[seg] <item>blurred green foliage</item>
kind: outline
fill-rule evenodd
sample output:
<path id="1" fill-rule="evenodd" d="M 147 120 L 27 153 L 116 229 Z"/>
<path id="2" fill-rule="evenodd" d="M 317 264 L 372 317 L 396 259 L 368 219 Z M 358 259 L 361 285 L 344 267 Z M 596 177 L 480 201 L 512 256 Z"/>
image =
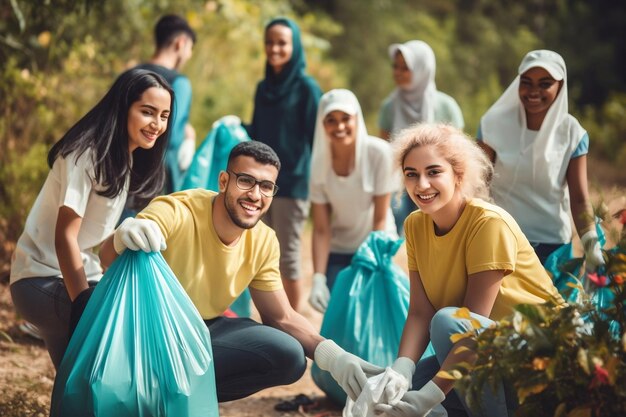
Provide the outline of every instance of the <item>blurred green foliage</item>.
<path id="1" fill-rule="evenodd" d="M 152 29 L 157 20 L 163 13 L 176 13 L 186 17 L 199 36 L 192 58 L 183 69 L 194 87 L 191 120 L 201 141 L 216 119 L 226 114 L 238 114 L 245 122 L 250 120 L 255 87 L 264 74 L 263 27 L 271 18 L 280 15 L 291 17 L 301 25 L 307 60 L 307 69 L 325 90 L 342 86 L 353 90 L 360 99 L 370 133 L 376 134 L 379 103 L 394 89 L 387 49 L 391 43 L 421 38 L 432 46 L 437 57 L 437 88 L 455 97 L 463 109 L 467 132 L 474 134 L 481 116 L 513 79 L 522 56 L 532 48 L 550 48 L 562 53 L 568 65 L 572 111 L 590 132 L 592 151 L 612 162 L 626 162 L 625 125 L 626 98 L 625 3 L 621 0 L 570 0 L 513 2 L 505 0 L 233 0 L 9 0 L 0 3 L 0 213 L 0 269 L 4 269 L 27 214 L 48 172 L 44 157 L 51 145 L 103 95 L 118 73 L 150 58 L 153 51 Z"/>

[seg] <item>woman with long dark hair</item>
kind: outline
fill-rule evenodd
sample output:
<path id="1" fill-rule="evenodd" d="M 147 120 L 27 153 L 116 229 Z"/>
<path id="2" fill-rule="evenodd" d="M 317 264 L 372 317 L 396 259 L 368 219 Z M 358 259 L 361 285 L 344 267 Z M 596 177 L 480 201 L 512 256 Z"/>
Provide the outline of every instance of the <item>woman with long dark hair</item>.
<path id="1" fill-rule="evenodd" d="M 72 332 L 80 317 L 95 285 L 103 272 L 95 249 L 112 233 L 129 194 L 144 198 L 157 195 L 163 187 L 164 177 L 162 167 L 165 150 L 167 146 L 174 95 L 166 81 L 157 74 L 145 70 L 133 69 L 122 73 L 104 97 L 53 146 L 48 155 L 48 163 L 51 169 L 29 215 L 12 259 L 10 286 L 15 308 L 22 317 L 36 326 L 45 342 L 55 367 L 59 365 Z"/>

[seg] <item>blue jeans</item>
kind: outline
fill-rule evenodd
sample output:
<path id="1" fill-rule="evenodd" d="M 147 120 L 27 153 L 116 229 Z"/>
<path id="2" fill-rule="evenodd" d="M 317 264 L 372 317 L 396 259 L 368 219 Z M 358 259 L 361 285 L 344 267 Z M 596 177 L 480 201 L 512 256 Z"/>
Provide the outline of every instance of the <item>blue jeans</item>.
<path id="1" fill-rule="evenodd" d="M 236 318 L 219 317 L 205 321 L 210 333 L 215 369 L 216 386 L 218 401 L 223 402 L 244 398 L 265 388 L 281 385 L 286 385 L 296 382 L 304 374 L 307 364 L 303 348 L 297 340 L 288 334 L 276 329 L 259 323 L 247 318 Z"/>
<path id="2" fill-rule="evenodd" d="M 354 254 L 350 254 L 334 253 L 330 252 L 329 256 L 326 271 L 327 283 L 328 289 L 332 291 L 337 275 L 346 267 L 350 266 L 352 258 Z"/>
<path id="3" fill-rule="evenodd" d="M 37 327 L 42 337 L 55 368 L 59 366 L 69 342 L 69 322 L 71 306 L 71 301 L 62 278 L 56 277 L 35 277 L 21 279 L 10 286 L 11 295 L 15 309 L 21 317 Z M 97 281 L 88 281 L 89 286 L 95 286 Z"/>
<path id="4" fill-rule="evenodd" d="M 421 360 L 417 363 L 412 383 L 412 389 L 418 390 L 434 377 L 439 370 L 441 365 L 453 347 L 450 336 L 454 334 L 466 332 L 472 328 L 468 320 L 452 317 L 459 307 L 445 307 L 435 313 L 430 324 L 430 335 L 432 345 L 435 351 L 435 355 Z M 448 411 L 450 415 L 468 415 L 472 417 L 507 417 L 509 413 L 504 386 L 501 382 L 495 392 L 488 386 L 484 387 L 484 393 L 482 399 L 482 407 L 480 411 L 470 411 L 460 395 L 454 390 L 449 393 L 442 404 Z M 483 327 L 488 327 L 493 321 L 477 314 L 471 313 L 471 317 L 479 321 Z M 517 403 L 510 399 L 512 408 Z"/>

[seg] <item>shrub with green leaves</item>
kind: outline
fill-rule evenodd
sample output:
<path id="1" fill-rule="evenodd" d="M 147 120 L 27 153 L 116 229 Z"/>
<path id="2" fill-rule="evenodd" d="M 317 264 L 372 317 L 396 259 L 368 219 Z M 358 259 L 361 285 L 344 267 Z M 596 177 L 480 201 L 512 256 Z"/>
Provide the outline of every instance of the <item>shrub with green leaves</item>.
<path id="1" fill-rule="evenodd" d="M 458 380 L 456 386 L 462 391 L 471 408 L 481 408 L 480 400 L 484 384 L 494 384 L 498 381 L 505 381 L 513 387 L 519 404 L 515 417 L 571 417 L 626 416 L 626 284 L 626 238 L 622 239 L 614 248 L 605 252 L 607 262 L 603 271 L 585 275 L 586 291 L 580 302 L 556 309 L 554 304 L 516 306 L 513 314 L 486 329 L 473 330 L 457 337 L 471 337 L 475 343 L 477 359 L 473 365 L 463 364 L 448 375 Z M 598 291 L 608 292 L 613 299 L 599 308 L 593 297 Z M 580 285 L 577 290 L 584 291 Z"/>

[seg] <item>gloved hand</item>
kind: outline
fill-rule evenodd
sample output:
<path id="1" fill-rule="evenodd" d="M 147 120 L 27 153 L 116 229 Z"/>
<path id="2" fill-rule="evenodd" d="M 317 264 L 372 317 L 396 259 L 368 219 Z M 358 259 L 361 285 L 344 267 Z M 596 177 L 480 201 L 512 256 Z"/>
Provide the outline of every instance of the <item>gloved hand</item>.
<path id="1" fill-rule="evenodd" d="M 313 276 L 313 282 L 311 292 L 309 298 L 309 302 L 312 307 L 316 310 L 321 313 L 325 313 L 328 306 L 328 302 L 330 297 L 330 293 L 328 288 L 326 284 L 327 280 L 326 276 L 321 273 L 315 273 Z"/>
<path id="2" fill-rule="evenodd" d="M 68 340 L 71 339 L 74 332 L 88 302 L 95 287 L 91 286 L 84 290 L 72 301 L 70 309 L 69 331 L 69 335 Z"/>
<path id="3" fill-rule="evenodd" d="M 410 391 L 405 394 L 401 401 L 395 405 L 379 404 L 375 406 L 375 411 L 379 413 L 384 413 L 388 417 L 425 417 L 428 413 L 445 399 L 445 395 L 433 381 L 429 381 L 424 387 L 417 391 Z"/>
<path id="4" fill-rule="evenodd" d="M 196 147 L 195 139 L 187 136 L 181 144 L 178 151 L 178 164 L 181 171 L 186 171 L 189 167 L 193 159 L 195 153 Z"/>
<path id="5" fill-rule="evenodd" d="M 328 339 L 319 343 L 314 353 L 314 359 L 319 368 L 323 370 L 328 371 L 350 398 L 354 401 L 358 398 L 369 377 L 384 372 L 384 368 L 376 366 L 346 351 L 337 345 L 334 341 Z"/>
<path id="6" fill-rule="evenodd" d="M 604 265 L 605 263 L 598 239 L 598 235 L 594 227 L 592 229 L 586 232 L 581 238 L 581 243 L 584 251 L 586 263 L 586 269 L 589 271 L 594 271 L 600 266 Z"/>
<path id="7" fill-rule="evenodd" d="M 146 219 L 127 218 L 121 224 L 114 233 L 114 238 L 113 242 L 115 251 L 120 254 L 127 248 L 134 251 L 141 250 L 145 252 L 156 252 L 164 250 L 167 248 L 165 240 L 158 225 L 154 221 Z"/>
<path id="8" fill-rule="evenodd" d="M 219 119 L 213 123 L 212 128 L 216 128 L 219 123 L 223 124 L 226 126 L 239 126 L 242 124 L 241 120 L 238 116 L 234 115 L 225 115 L 227 116 L 223 116 Z"/>
<path id="9" fill-rule="evenodd" d="M 408 382 L 408 389 L 410 390 L 412 386 L 412 381 L 413 375 L 415 371 L 416 366 L 412 359 L 405 357 L 398 357 L 394 362 L 391 367 L 395 371 L 405 377 Z"/>

